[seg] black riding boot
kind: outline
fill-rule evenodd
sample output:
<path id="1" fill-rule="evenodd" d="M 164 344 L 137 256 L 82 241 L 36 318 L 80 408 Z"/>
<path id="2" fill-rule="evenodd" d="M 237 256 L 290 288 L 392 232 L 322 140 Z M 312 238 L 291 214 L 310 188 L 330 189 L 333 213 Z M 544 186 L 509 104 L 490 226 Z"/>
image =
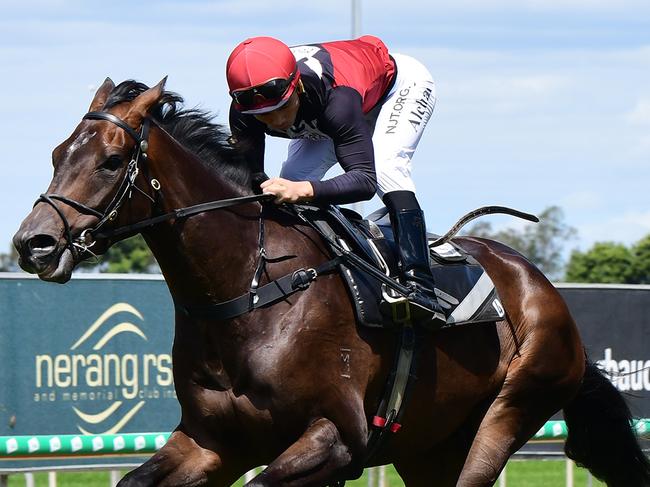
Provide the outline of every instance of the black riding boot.
<path id="1" fill-rule="evenodd" d="M 426 321 L 431 320 L 436 327 L 446 323 L 444 313 L 435 295 L 434 286 L 434 279 L 430 269 L 429 252 L 424 215 L 418 204 L 414 193 L 409 191 L 394 191 L 384 195 L 383 200 L 389 211 L 391 223 L 393 229 L 403 283 L 413 290 L 408 299 L 411 305 L 416 307 L 416 314 Z"/>

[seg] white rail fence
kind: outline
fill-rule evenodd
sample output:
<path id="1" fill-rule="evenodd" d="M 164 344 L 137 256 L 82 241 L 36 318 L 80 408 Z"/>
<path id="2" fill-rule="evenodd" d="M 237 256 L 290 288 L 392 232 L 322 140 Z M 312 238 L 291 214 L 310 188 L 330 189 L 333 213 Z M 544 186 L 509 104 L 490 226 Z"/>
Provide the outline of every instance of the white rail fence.
<path id="1" fill-rule="evenodd" d="M 11 436 L 0 437 L 0 487 L 7 487 L 9 475 L 24 475 L 26 487 L 35 487 L 34 471 L 48 471 L 48 487 L 56 487 L 57 483 L 56 471 L 110 470 L 109 485 L 114 486 L 118 483 L 121 474 L 120 469 L 131 468 L 136 465 L 124 464 L 111 466 L 103 465 L 101 467 L 83 466 L 46 467 L 4 468 L 3 460 L 23 460 L 68 458 L 76 456 L 107 456 L 118 457 L 122 455 L 145 455 L 153 453 L 162 447 L 169 437 L 170 433 L 143 433 L 139 434 L 94 435 L 57 435 Z M 563 441 L 567 435 L 567 429 L 564 421 L 549 421 L 537 432 L 531 441 Z M 385 467 L 376 467 L 367 470 L 368 487 L 388 487 L 388 482 Z M 514 458 L 558 458 L 559 453 L 541 452 L 517 453 Z M 650 419 L 643 419 L 635 422 L 633 426 L 640 437 L 646 437 L 650 431 Z M 566 458 L 566 487 L 574 487 L 574 463 Z M 507 466 L 498 480 L 499 487 L 506 487 Z M 245 476 L 245 481 L 251 480 L 260 469 L 249 471 Z M 587 483 L 591 486 L 592 478 L 588 476 Z"/>

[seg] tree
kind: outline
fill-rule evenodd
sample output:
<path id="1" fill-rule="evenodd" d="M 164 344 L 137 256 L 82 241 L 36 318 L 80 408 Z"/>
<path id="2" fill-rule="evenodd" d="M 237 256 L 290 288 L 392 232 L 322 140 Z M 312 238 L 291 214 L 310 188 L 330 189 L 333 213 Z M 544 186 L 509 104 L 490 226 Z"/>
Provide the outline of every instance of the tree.
<path id="1" fill-rule="evenodd" d="M 562 256 L 565 243 L 576 237 L 577 233 L 575 229 L 564 222 L 564 214 L 561 208 L 557 206 L 549 206 L 539 216 L 540 222 L 536 224 L 528 224 L 521 230 L 510 228 L 494 231 L 491 224 L 487 222 L 478 222 L 468 229 L 467 234 L 497 240 L 513 248 L 525 256 L 550 278 L 557 278 L 561 273 L 564 262 Z"/>
<path id="2" fill-rule="evenodd" d="M 631 249 L 634 260 L 634 267 L 637 275 L 636 282 L 640 284 L 650 284 L 650 233 L 634 244 Z"/>
<path id="3" fill-rule="evenodd" d="M 574 251 L 571 256 L 567 269 L 566 280 L 574 282 L 609 283 L 644 284 L 650 284 L 650 236 L 649 234 L 628 248 L 624 244 L 609 242 L 597 242 L 586 252 Z"/>
<path id="4" fill-rule="evenodd" d="M 99 267 L 100 272 L 119 273 L 156 273 L 160 272 L 155 259 L 149 248 L 141 235 L 138 235 L 121 241 L 111 246 L 102 258 Z"/>
<path id="5" fill-rule="evenodd" d="M 635 254 L 623 244 L 608 242 L 597 242 L 593 247 L 585 252 L 574 250 L 567 266 L 566 281 L 573 282 L 606 283 L 634 283 L 638 281 L 638 274 L 635 264 Z"/>
<path id="6" fill-rule="evenodd" d="M 19 270 L 18 259 L 18 254 L 14 246 L 10 244 L 10 248 L 8 254 L 0 253 L 0 272 L 16 272 Z"/>

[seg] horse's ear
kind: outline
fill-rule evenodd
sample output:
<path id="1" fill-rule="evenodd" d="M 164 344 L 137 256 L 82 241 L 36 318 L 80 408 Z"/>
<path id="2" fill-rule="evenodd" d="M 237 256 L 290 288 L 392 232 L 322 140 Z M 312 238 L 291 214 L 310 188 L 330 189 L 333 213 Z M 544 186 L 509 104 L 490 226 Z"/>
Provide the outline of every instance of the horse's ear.
<path id="1" fill-rule="evenodd" d="M 157 85 L 145 91 L 134 99 L 128 112 L 124 119 L 128 123 L 133 127 L 137 127 L 142 123 L 142 119 L 146 116 L 150 109 L 158 103 L 163 94 L 167 76 L 165 76 Z"/>
<path id="2" fill-rule="evenodd" d="M 88 111 L 91 112 L 99 110 L 103 107 L 109 95 L 115 87 L 114 82 L 108 77 L 107 77 L 96 93 L 93 100 L 90 105 Z"/>

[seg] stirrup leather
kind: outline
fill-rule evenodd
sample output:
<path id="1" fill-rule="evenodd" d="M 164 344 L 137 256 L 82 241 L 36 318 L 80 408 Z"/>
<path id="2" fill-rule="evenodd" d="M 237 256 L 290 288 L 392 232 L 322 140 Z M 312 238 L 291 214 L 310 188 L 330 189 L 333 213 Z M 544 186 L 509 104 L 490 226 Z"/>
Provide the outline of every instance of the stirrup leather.
<path id="1" fill-rule="evenodd" d="M 382 303 L 379 305 L 384 313 L 392 317 L 393 322 L 398 323 L 425 321 L 439 322 L 442 325 L 446 324 L 446 317 L 440 312 L 427 308 L 423 307 L 390 289 L 386 285 L 382 285 Z"/>

